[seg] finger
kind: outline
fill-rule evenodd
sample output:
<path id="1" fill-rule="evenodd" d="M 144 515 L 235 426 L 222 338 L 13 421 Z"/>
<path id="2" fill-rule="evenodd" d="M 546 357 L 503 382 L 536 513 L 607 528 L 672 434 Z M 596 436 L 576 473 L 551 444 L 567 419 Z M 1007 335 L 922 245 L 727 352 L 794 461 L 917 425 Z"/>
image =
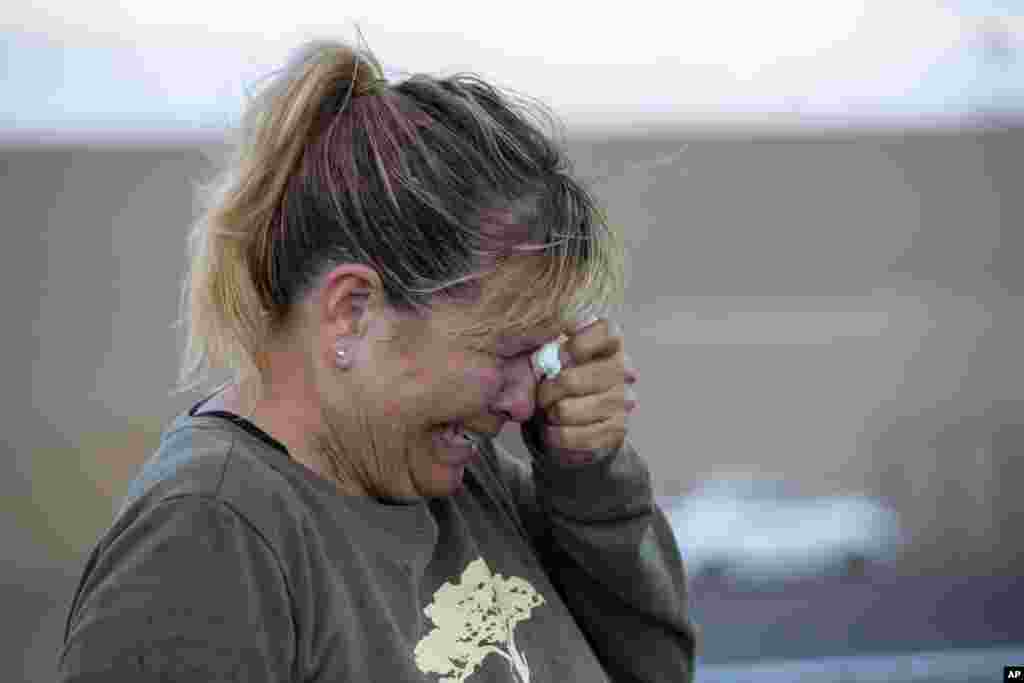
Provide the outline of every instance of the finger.
<path id="1" fill-rule="evenodd" d="M 576 397 L 602 393 L 619 385 L 627 383 L 628 376 L 624 363 L 624 358 L 621 354 L 610 358 L 595 361 L 582 366 L 565 368 L 554 378 L 541 382 L 537 387 L 537 404 L 542 410 L 547 408 L 554 403 L 568 397 Z"/>
<path id="2" fill-rule="evenodd" d="M 629 355 L 629 354 L 623 351 L 623 364 L 626 375 L 626 382 L 629 384 L 635 384 L 638 380 L 638 372 Z"/>
<path id="3" fill-rule="evenodd" d="M 551 448 L 570 451 L 593 451 L 603 449 L 616 449 L 621 446 L 628 432 L 628 415 L 620 414 L 601 422 L 587 425 L 542 425 L 542 434 L 545 443 Z"/>
<path id="4" fill-rule="evenodd" d="M 618 331 L 618 326 L 607 319 L 600 319 L 579 332 L 568 335 L 568 339 L 561 345 L 560 356 L 564 367 L 570 367 L 584 364 L 593 359 L 613 355 L 622 348 L 623 341 Z"/>
<path id="5" fill-rule="evenodd" d="M 564 326 L 563 333 L 567 336 L 573 336 L 579 334 L 589 327 L 600 320 L 598 316 L 591 314 L 587 314 L 574 321 L 570 322 Z"/>
<path id="6" fill-rule="evenodd" d="M 545 421 L 550 425 L 582 426 L 602 422 L 618 414 L 631 412 L 639 405 L 634 387 L 621 384 L 603 393 L 579 397 L 566 398 L 551 405 L 544 413 Z"/>

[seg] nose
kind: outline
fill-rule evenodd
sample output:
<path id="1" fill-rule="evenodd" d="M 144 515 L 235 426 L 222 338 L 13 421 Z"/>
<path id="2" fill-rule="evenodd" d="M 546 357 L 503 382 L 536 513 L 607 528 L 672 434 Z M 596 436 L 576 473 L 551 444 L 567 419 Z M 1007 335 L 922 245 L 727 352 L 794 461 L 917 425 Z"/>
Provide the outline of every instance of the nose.
<path id="1" fill-rule="evenodd" d="M 529 354 L 522 354 L 514 359 L 506 360 L 502 369 L 503 379 L 503 387 L 491 406 L 491 411 L 515 422 L 525 422 L 531 418 L 535 409 L 536 387 L 536 379 L 530 361 Z"/>

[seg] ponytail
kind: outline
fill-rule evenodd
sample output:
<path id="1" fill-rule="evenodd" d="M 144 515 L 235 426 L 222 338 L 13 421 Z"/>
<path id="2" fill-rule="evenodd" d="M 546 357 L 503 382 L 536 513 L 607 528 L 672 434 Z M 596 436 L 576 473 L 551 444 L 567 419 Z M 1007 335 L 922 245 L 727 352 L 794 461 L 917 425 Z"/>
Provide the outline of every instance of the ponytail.
<path id="1" fill-rule="evenodd" d="M 289 182 L 309 144 L 334 115 L 345 109 L 352 98 L 379 92 L 384 81 L 379 63 L 368 50 L 360 53 L 341 43 L 310 42 L 292 54 L 280 76 L 249 102 L 238 129 L 233 133 L 233 154 L 221 171 L 207 184 L 199 187 L 201 213 L 189 232 L 187 252 L 188 271 L 182 285 L 178 326 L 185 328 L 186 341 L 174 394 L 194 390 L 208 384 L 212 370 L 225 368 L 232 373 L 231 381 L 243 385 L 266 376 L 267 362 L 264 350 L 286 314 L 271 294 L 275 280 L 273 250 L 275 236 L 283 226 L 282 204 Z M 324 110 L 340 89 L 343 94 L 342 106 Z"/>

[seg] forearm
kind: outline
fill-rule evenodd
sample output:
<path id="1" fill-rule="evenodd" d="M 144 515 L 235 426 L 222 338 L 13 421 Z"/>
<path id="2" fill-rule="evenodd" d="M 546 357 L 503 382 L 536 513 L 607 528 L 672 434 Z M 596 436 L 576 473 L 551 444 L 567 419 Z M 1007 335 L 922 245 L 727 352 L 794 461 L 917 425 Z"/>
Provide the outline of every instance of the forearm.
<path id="1" fill-rule="evenodd" d="M 621 450 L 591 464 L 566 466 L 550 459 L 526 433 L 523 439 L 534 458 L 535 505 L 546 521 L 547 532 L 540 542 L 548 572 L 615 681 L 690 681 L 695 651 L 694 630 L 687 613 L 685 572 L 675 538 L 662 511 L 654 504 L 648 468 L 627 439 Z"/>

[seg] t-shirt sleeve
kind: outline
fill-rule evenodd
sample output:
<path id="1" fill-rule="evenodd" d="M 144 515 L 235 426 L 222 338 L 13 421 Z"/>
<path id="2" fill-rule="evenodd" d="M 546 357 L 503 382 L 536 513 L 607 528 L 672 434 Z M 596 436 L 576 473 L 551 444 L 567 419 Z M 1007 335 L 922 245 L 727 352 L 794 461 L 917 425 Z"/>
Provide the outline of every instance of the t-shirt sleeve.
<path id="1" fill-rule="evenodd" d="M 190 494 L 163 501 L 127 525 L 115 536 L 96 547 L 84 571 L 69 614 L 64 644 L 59 660 L 59 681 L 70 683 L 118 681 L 245 681 L 249 683 L 291 681 L 295 647 L 295 637 L 288 586 L 277 555 L 255 528 L 228 504 L 207 496 Z"/>

